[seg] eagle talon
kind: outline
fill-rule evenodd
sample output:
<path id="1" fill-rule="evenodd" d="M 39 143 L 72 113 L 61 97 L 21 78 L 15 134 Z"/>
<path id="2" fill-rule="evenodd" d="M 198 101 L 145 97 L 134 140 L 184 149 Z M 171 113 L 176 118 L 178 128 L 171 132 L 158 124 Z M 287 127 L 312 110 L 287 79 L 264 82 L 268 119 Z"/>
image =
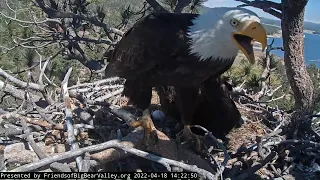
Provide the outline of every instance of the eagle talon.
<path id="1" fill-rule="evenodd" d="M 184 141 L 180 141 L 183 139 L 187 142 L 189 146 L 197 152 L 200 153 L 201 151 L 202 144 L 201 141 L 200 136 L 197 135 L 191 131 L 190 126 L 186 126 L 188 125 L 184 126 L 184 129 L 177 134 L 177 139 L 178 143 L 182 143 Z"/>
<path id="2" fill-rule="evenodd" d="M 140 126 L 143 127 L 144 131 L 144 138 L 147 139 L 151 140 L 152 145 L 157 143 L 159 139 L 157 133 L 157 129 L 155 127 L 153 122 L 151 118 L 149 109 L 147 109 L 143 111 L 143 115 L 142 116 L 138 118 L 138 120 L 131 123 L 131 126 L 135 128 Z"/>

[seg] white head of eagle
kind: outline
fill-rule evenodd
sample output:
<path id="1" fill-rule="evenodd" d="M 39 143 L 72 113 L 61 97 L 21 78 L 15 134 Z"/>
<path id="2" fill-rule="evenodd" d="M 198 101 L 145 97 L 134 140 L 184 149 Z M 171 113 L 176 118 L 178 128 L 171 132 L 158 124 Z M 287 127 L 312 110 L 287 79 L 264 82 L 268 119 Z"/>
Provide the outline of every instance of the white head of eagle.
<path id="1" fill-rule="evenodd" d="M 253 12 L 244 8 L 216 7 L 218 8 L 212 8 L 206 12 L 196 17 L 193 21 L 193 25 L 189 27 L 188 37 L 191 38 L 190 45 L 190 52 L 198 57 L 202 60 L 210 59 L 212 60 L 233 59 L 240 49 L 252 64 L 255 61 L 252 44 L 254 40 L 262 44 L 262 50 L 263 52 L 267 44 L 267 38 L 265 30 L 260 23 L 260 18 Z"/>

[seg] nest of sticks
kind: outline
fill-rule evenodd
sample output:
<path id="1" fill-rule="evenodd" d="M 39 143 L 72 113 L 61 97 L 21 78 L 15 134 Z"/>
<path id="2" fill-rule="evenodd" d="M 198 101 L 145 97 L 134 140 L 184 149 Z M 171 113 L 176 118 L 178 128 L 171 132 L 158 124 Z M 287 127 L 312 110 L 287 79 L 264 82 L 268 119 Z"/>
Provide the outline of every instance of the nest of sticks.
<path id="1" fill-rule="evenodd" d="M 182 144 L 177 143 L 174 136 L 181 128 L 181 123 L 173 117 L 165 117 L 164 121 L 153 123 L 156 124 L 159 141 L 155 144 L 151 142 L 149 137 L 144 135 L 144 129 L 140 127 L 134 128 L 128 125 L 142 115 L 138 109 L 127 105 L 128 99 L 122 95 L 124 81 L 118 78 L 108 79 L 68 87 L 68 81 L 70 74 L 70 68 L 60 88 L 56 88 L 57 98 L 56 102 L 48 106 L 42 111 L 24 109 L 27 103 L 33 103 L 26 99 L 21 106 L 20 111 L 9 112 L 4 110 L 0 115 L 1 123 L 0 133 L 1 139 L 1 167 L 2 171 L 17 172 L 39 171 L 54 172 L 99 172 L 103 171 L 122 172 L 155 172 L 174 171 L 197 172 L 201 179 L 237 179 L 317 179 L 319 170 L 320 136 L 312 129 L 310 124 L 312 116 L 300 118 L 299 123 L 295 124 L 292 136 L 288 134 L 287 122 L 294 116 L 280 110 L 270 109 L 257 105 L 249 105 L 240 100 L 235 104 L 243 121 L 234 123 L 227 133 L 221 135 L 211 131 L 212 128 L 208 128 L 195 124 L 193 127 L 201 130 L 205 147 L 202 154 L 197 154 Z M 160 109 L 160 100 L 157 91 L 153 91 L 151 111 Z M 239 98 L 239 92 L 237 96 L 231 96 L 235 99 Z"/>

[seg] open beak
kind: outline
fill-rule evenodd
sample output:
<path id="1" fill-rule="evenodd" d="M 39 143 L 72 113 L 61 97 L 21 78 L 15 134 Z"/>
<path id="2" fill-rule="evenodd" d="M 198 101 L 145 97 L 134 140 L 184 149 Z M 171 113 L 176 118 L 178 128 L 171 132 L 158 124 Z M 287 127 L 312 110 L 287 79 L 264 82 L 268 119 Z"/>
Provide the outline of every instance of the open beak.
<path id="1" fill-rule="evenodd" d="M 235 42 L 237 46 L 244 54 L 250 62 L 252 64 L 256 63 L 255 62 L 255 58 L 253 48 L 253 42 L 256 41 L 261 43 L 262 47 L 262 52 L 264 51 L 267 45 L 267 37 L 266 32 L 262 25 L 258 22 L 254 21 L 246 21 L 244 22 L 238 26 L 238 31 L 232 33 L 232 37 Z"/>

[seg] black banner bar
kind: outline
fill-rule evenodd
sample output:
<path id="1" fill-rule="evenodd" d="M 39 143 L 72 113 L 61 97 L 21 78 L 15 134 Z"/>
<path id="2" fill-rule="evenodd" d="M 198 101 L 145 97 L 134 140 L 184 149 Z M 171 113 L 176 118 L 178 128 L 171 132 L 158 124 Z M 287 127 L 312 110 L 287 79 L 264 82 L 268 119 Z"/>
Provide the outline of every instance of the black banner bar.
<path id="1" fill-rule="evenodd" d="M 0 172 L 0 178 L 3 179 L 196 179 L 198 178 L 198 174 L 193 172 L 101 172 L 97 173 L 93 172 L 87 172 L 89 173 L 84 172 L 78 173 L 80 172 Z"/>

